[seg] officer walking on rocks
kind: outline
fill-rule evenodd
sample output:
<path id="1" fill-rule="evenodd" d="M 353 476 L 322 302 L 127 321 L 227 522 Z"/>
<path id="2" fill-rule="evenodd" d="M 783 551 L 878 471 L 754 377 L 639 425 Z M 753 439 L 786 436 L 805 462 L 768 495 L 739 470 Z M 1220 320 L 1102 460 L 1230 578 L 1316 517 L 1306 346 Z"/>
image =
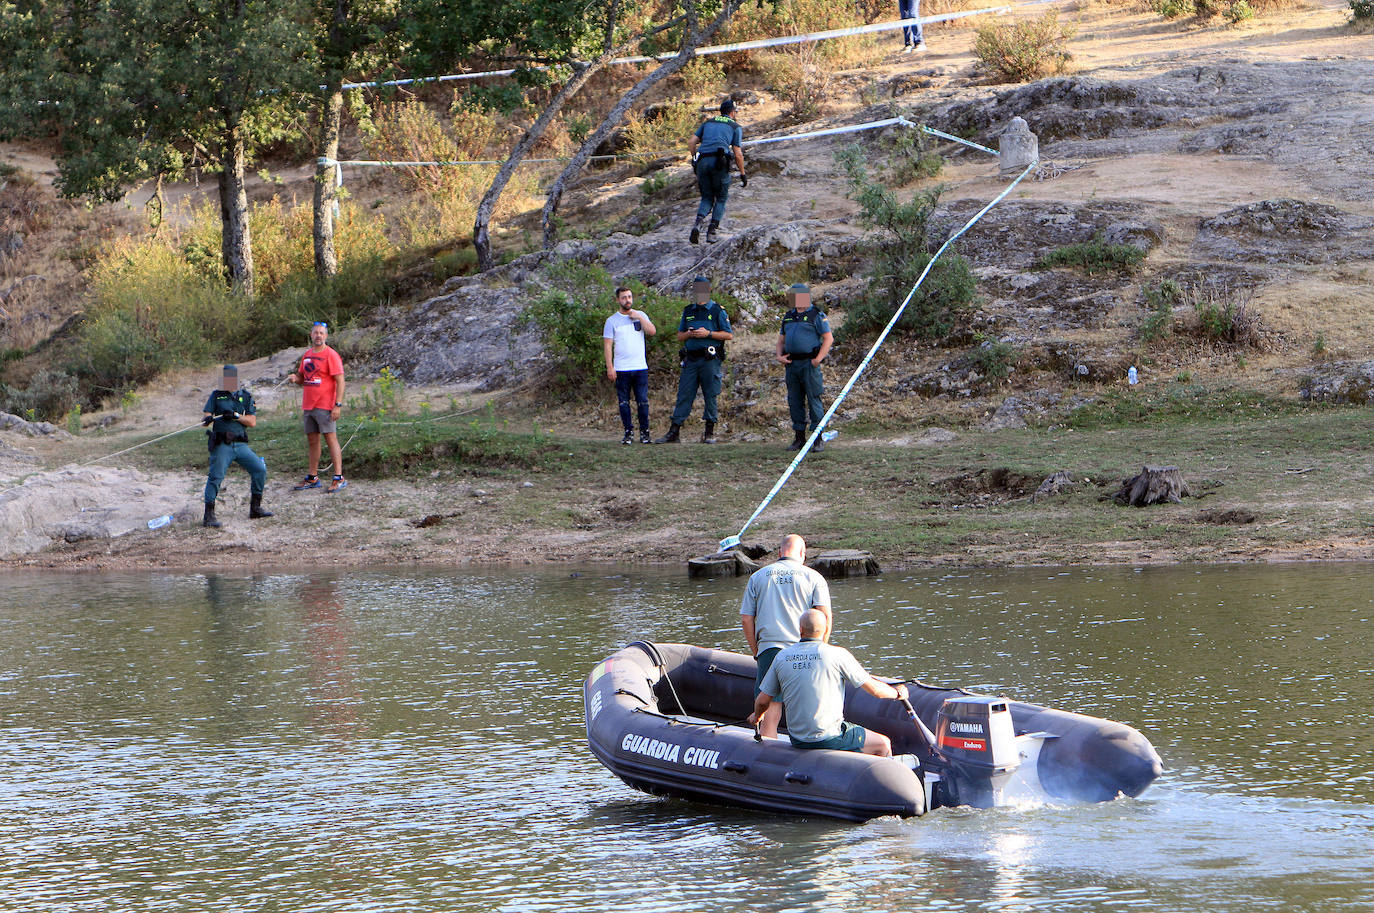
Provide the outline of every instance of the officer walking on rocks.
<path id="1" fill-rule="evenodd" d="M 230 364 L 223 367 L 221 388 L 211 392 L 204 407 L 202 423 L 208 426 L 209 468 L 204 494 L 204 511 L 203 526 L 213 528 L 222 527 L 215 515 L 215 506 L 220 486 L 231 462 L 236 462 L 247 470 L 250 476 L 250 519 L 272 517 L 272 513 L 261 507 L 267 472 L 265 462 L 249 447 L 245 429 L 256 426 L 256 408 L 251 393 L 239 387 L 237 366 Z"/>
<path id="2" fill-rule="evenodd" d="M 778 361 L 786 365 L 785 378 L 791 423 L 794 431 L 794 439 L 788 450 L 799 451 L 806 441 L 809 415 L 811 433 L 818 428 L 824 413 L 822 400 L 823 382 L 820 364 L 828 355 L 833 344 L 833 334 L 825 314 L 811 302 L 810 288 L 805 284 L 797 283 L 788 288 L 787 299 L 791 307 L 783 317 L 776 348 Z M 824 450 L 824 441 L 817 440 L 812 451 Z"/>
<path id="3" fill-rule="evenodd" d="M 720 114 L 702 122 L 689 141 L 689 153 L 693 160 L 701 198 L 695 222 L 689 236 L 691 244 L 699 243 L 701 229 L 710 217 L 706 243 L 717 243 L 717 231 L 724 217 L 730 182 L 730 166 L 732 158 L 739 171 L 741 185 L 747 187 L 748 179 L 745 173 L 742 152 L 742 127 L 730 117 L 735 108 L 734 100 L 727 98 L 720 104 Z"/>
<path id="4" fill-rule="evenodd" d="M 676 335 L 683 347 L 680 351 L 681 369 L 676 402 L 669 431 L 654 443 L 678 443 L 681 428 L 690 414 L 698 389 L 702 392 L 704 428 L 702 443 L 716 444 L 715 426 L 718 419 L 717 400 L 722 384 L 722 363 L 725 356 L 725 343 L 734 337 L 726 311 L 711 298 L 709 278 L 698 276 L 692 282 L 693 301 L 684 309 Z"/>

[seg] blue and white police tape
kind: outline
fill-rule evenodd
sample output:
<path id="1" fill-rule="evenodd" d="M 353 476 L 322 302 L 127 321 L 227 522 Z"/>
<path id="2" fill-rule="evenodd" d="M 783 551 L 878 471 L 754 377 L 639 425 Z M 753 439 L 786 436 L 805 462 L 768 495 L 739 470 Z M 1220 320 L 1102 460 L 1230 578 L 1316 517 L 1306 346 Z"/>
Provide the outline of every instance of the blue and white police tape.
<path id="1" fill-rule="evenodd" d="M 1014 188 L 1038 166 L 1039 162 L 1035 161 L 1029 164 L 1011 183 L 943 243 L 928 263 L 906 296 L 872 346 L 796 456 L 766 496 L 736 534 L 720 540 L 718 547 L 722 552 L 739 544 L 744 534 L 778 494 L 810 451 L 817 439 L 886 340 L 934 265 L 949 247 L 1010 193 Z"/>
<path id="2" fill-rule="evenodd" d="M 956 20 L 979 15 L 1009 13 L 1015 8 L 1011 4 L 992 8 L 963 11 L 924 17 L 917 17 L 840 29 L 827 30 L 800 35 L 769 38 L 698 48 L 694 56 L 705 56 L 847 37 L 903 28 L 915 25 L 927 25 Z M 393 87 L 511 76 L 518 71 L 514 68 L 497 70 L 377 81 L 344 83 L 341 88 L 346 91 L 369 88 Z M 677 53 L 666 53 L 659 55 L 616 58 L 608 62 L 613 65 L 647 63 L 672 59 Z M 547 70 L 547 65 L 528 68 L 532 70 Z M 1055 2 L 1055 0 L 1037 0 L 1037 2 Z"/>

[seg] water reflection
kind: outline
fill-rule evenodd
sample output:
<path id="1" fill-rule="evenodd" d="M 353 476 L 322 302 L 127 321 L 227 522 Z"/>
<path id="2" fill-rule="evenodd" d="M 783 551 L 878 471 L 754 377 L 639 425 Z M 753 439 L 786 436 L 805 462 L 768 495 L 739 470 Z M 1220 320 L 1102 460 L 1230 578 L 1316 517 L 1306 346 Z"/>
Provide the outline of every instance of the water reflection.
<path id="1" fill-rule="evenodd" d="M 688 581 L 670 573 L 363 572 L 294 574 L 10 575 L 0 596 L 0 887 L 7 907 L 51 910 L 681 910 L 695 908 L 870 910 L 1212 910 L 1373 908 L 1374 746 L 1361 709 L 1374 695 L 1367 644 L 1374 568 L 1290 567 L 930 572 L 835 584 L 838 638 L 876 671 L 956 684 L 982 683 L 1018 696 L 1126 721 L 1152 736 L 1169 770 L 1142 799 L 1089 807 L 937 812 L 923 819 L 853 824 L 774 818 L 655 799 L 629 791 L 589 758 L 581 729 L 580 682 L 593 663 L 630 639 L 683 640 L 739 648 L 738 581 Z"/>

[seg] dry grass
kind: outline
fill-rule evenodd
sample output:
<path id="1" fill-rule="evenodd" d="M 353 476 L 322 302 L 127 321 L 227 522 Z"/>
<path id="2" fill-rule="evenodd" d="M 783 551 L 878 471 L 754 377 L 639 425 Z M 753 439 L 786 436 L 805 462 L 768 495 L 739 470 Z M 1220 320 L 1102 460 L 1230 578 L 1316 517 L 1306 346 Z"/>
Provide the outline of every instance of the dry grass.
<path id="1" fill-rule="evenodd" d="M 979 26 L 973 49 L 984 70 L 997 82 L 1025 82 L 1066 72 L 1073 57 L 1068 50 L 1068 43 L 1076 31 L 1072 25 L 1060 23 L 1056 13 L 1050 12 L 1038 18 Z"/>

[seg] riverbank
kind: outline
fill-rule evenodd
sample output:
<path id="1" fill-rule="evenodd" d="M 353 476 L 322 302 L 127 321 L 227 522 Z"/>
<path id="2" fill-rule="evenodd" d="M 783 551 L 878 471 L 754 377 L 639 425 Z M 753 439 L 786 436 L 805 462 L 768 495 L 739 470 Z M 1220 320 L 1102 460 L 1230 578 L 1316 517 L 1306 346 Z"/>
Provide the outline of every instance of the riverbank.
<path id="1" fill-rule="evenodd" d="M 996 430 L 845 430 L 824 452 L 810 456 L 744 539 L 770 543 L 784 532 L 801 531 L 815 547 L 870 549 L 887 569 L 915 567 L 1345 560 L 1374 559 L 1374 465 L 1366 443 L 1374 436 L 1374 413 L 1356 407 L 1307 407 L 1176 385 L 1155 394 L 1121 394 L 1057 427 Z M 436 420 L 419 414 L 392 425 L 344 420 L 350 486 L 341 494 L 290 491 L 304 459 L 294 414 L 265 415 L 253 440 L 271 468 L 267 499 L 274 519 L 248 521 L 246 476 L 231 468 L 220 511 L 223 530 L 198 526 L 205 449 L 198 431 L 131 453 L 125 466 L 141 473 L 139 489 L 159 496 L 180 491 L 183 505 L 170 526 L 106 539 L 58 543 L 41 552 L 9 557 L 11 567 L 122 568 L 410 564 L 673 563 L 714 550 L 717 540 L 736 531 L 790 461 L 784 441 L 696 444 L 699 426 L 686 428 L 682 445 L 632 446 L 522 423 L 513 409 Z M 1143 464 L 1176 464 L 1196 495 L 1182 502 L 1139 509 L 1119 506 L 1108 496 Z M 85 449 L 108 452 L 129 438 L 86 436 L 43 445 L 70 458 Z M 1062 470 L 1076 483 L 1068 491 L 1042 498 L 1034 495 L 1044 478 Z M 112 503 L 132 496 L 128 487 L 105 493 Z"/>

